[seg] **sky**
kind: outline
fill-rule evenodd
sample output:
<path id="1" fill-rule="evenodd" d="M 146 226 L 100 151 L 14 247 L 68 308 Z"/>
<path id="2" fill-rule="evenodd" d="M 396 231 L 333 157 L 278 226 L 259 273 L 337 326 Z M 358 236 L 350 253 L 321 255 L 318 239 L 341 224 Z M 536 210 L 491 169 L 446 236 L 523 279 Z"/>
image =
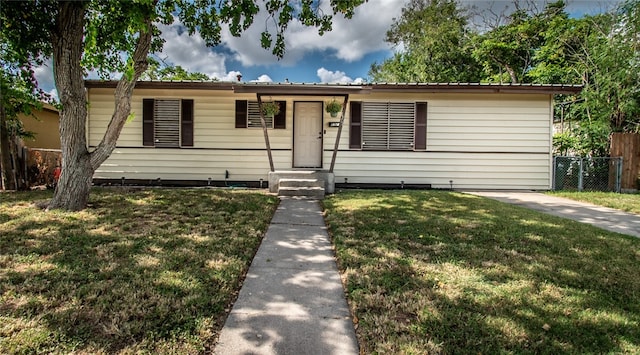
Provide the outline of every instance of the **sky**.
<path id="1" fill-rule="evenodd" d="M 348 20 L 338 14 L 333 18 L 333 30 L 319 37 L 316 29 L 302 26 L 299 22 L 292 22 L 285 33 L 286 53 L 280 60 L 259 45 L 260 34 L 265 27 L 266 17 L 263 13 L 257 15 L 252 26 L 239 37 L 232 37 L 227 29 L 223 28 L 221 45 L 208 49 L 199 34 L 189 35 L 178 22 L 160 26 L 165 43 L 162 53 L 154 53 L 155 57 L 175 66 L 181 66 L 189 71 L 204 73 L 221 81 L 237 81 L 237 75 L 242 75 L 242 82 L 354 83 L 367 82 L 371 63 L 380 63 L 393 55 L 395 49 L 383 39 L 394 20 L 400 16 L 402 8 L 409 0 L 369 0 L 356 9 L 353 19 Z M 473 20 L 480 26 L 480 17 L 490 17 L 494 14 L 508 13 L 514 6 L 514 0 L 459 0 L 463 5 L 473 7 L 474 13 L 481 14 Z M 580 17 L 585 14 L 594 14 L 608 10 L 621 0 L 567 0 L 567 11 L 571 16 Z M 36 70 L 36 76 L 42 89 L 56 96 L 50 62 Z M 543 9 L 545 1 L 528 0 Z M 327 6 L 328 0 L 322 0 L 323 5 Z M 89 78 L 96 78 L 91 73 Z"/>

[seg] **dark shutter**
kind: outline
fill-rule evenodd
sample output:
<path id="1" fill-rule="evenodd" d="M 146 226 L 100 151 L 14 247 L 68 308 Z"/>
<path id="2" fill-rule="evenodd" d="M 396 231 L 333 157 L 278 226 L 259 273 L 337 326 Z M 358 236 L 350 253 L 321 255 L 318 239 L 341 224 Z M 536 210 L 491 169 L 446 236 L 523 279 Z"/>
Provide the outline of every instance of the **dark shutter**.
<path id="1" fill-rule="evenodd" d="M 236 100 L 235 115 L 235 128 L 247 128 L 247 124 L 248 104 L 247 100 Z"/>
<path id="2" fill-rule="evenodd" d="M 362 103 L 356 101 L 350 103 L 350 113 L 349 148 L 352 149 L 361 149 L 362 147 L 361 143 L 362 139 L 362 132 L 361 128 L 362 116 Z"/>
<path id="3" fill-rule="evenodd" d="M 426 137 L 427 115 L 427 103 L 416 103 L 415 129 L 414 148 L 416 150 L 426 150 Z"/>
<path id="4" fill-rule="evenodd" d="M 181 118 L 181 146 L 193 146 L 193 127 L 194 129 L 193 121 L 193 117 L 194 103 L 192 99 L 182 99 Z"/>
<path id="5" fill-rule="evenodd" d="M 154 99 L 143 99 L 143 146 L 154 146 Z"/>
<path id="6" fill-rule="evenodd" d="M 286 129 L 286 108 L 287 102 L 285 101 L 277 101 L 280 107 L 280 112 L 276 115 L 274 117 L 274 128 L 277 129 Z"/>

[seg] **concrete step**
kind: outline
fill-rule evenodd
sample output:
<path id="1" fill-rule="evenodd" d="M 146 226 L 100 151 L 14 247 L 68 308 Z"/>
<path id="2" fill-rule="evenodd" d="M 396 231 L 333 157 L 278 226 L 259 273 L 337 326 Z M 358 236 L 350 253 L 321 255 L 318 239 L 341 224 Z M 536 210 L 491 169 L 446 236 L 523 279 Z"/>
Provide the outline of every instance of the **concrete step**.
<path id="1" fill-rule="evenodd" d="M 320 187 L 324 188 L 325 184 L 324 180 L 314 179 L 310 179 L 288 178 L 281 178 L 279 181 L 279 188 L 288 187 Z"/>
<path id="2" fill-rule="evenodd" d="M 277 176 L 282 179 L 284 178 L 291 179 L 313 179 L 318 177 L 321 173 L 321 172 L 310 170 L 279 170 L 272 173 L 279 175 Z"/>
<path id="3" fill-rule="evenodd" d="M 325 188 L 316 186 L 312 186 L 310 187 L 280 187 L 278 191 L 278 196 L 295 196 L 308 197 L 320 199 L 323 199 L 325 195 Z"/>
<path id="4" fill-rule="evenodd" d="M 304 186 L 308 182 L 310 186 L 319 186 L 324 187 L 326 193 L 334 193 L 335 189 L 334 174 L 327 171 L 299 170 L 281 170 L 277 171 L 268 172 L 269 180 L 269 191 L 273 193 L 278 193 L 279 186 L 288 187 Z M 306 181 L 303 183 L 289 182 L 285 180 L 295 180 Z M 304 180 L 317 180 L 320 185 L 314 182 Z M 286 181 L 280 184 L 281 179 Z"/>

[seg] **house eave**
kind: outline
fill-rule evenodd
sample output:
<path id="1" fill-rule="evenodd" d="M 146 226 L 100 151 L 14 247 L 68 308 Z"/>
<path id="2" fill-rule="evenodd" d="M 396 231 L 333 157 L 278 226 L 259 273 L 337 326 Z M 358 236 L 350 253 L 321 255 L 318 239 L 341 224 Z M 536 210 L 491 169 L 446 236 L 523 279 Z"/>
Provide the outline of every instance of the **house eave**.
<path id="1" fill-rule="evenodd" d="M 233 88 L 232 83 L 228 82 L 204 81 L 137 81 L 135 88 L 138 89 L 193 89 L 216 90 L 232 90 Z M 105 81 L 103 80 L 85 80 L 85 88 L 116 88 L 119 81 L 113 80 Z"/>
<path id="2" fill-rule="evenodd" d="M 235 82 L 201 81 L 140 81 L 136 83 L 136 89 L 189 89 L 212 90 L 227 90 L 236 93 L 252 93 L 264 95 L 314 95 L 318 96 L 331 95 L 338 95 L 369 94 L 375 92 L 433 93 L 493 93 L 516 94 L 578 94 L 584 88 L 580 85 L 550 84 L 510 84 L 488 83 L 383 83 L 349 84 L 299 83 L 257 83 Z M 118 81 L 85 80 L 85 88 L 116 88 Z"/>
<path id="3" fill-rule="evenodd" d="M 360 85 L 345 85 L 323 84 L 314 83 L 308 84 L 278 83 L 274 84 L 254 83 L 256 84 L 237 84 L 233 85 L 235 93 L 254 93 L 264 95 L 317 95 L 321 96 L 326 95 L 333 95 L 370 94 L 372 90 L 372 86 Z"/>
<path id="4" fill-rule="evenodd" d="M 423 93 L 504 93 L 511 94 L 516 93 L 520 94 L 524 93 L 537 94 L 577 94 L 584 88 L 580 85 L 550 84 L 510 84 L 488 83 L 374 83 L 373 90 L 377 92 L 398 92 Z"/>

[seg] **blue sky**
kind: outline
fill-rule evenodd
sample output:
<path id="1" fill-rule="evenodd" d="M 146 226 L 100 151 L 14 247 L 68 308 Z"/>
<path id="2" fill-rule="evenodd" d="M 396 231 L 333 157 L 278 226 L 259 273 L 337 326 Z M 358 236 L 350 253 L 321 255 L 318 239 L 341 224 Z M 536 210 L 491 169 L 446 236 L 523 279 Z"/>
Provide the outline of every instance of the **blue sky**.
<path id="1" fill-rule="evenodd" d="M 275 82 L 284 82 L 288 80 L 292 82 L 321 82 L 323 78 L 331 77 L 344 79 L 344 81 L 350 81 L 359 78 L 366 79 L 370 64 L 376 62 L 382 62 L 392 54 L 389 50 L 380 50 L 365 54 L 358 61 L 347 61 L 339 58 L 331 51 L 314 51 L 306 53 L 298 62 L 299 64 L 291 66 L 281 66 L 277 64 L 249 66 L 242 66 L 241 62 L 234 60 L 230 60 L 227 66 L 230 68 L 236 68 L 243 74 L 243 79 L 254 80 L 258 79 L 262 75 L 268 75 Z M 321 71 L 323 67 L 326 71 Z"/>
<path id="2" fill-rule="evenodd" d="M 238 74 L 242 74 L 242 81 L 284 82 L 287 78 L 290 82 L 303 82 L 348 83 L 368 81 L 367 74 L 372 63 L 381 62 L 393 55 L 394 48 L 384 41 L 386 31 L 397 17 L 408 0 L 370 0 L 359 7 L 350 21 L 339 15 L 334 17 L 333 30 L 320 37 L 315 29 L 305 27 L 293 21 L 285 33 L 287 48 L 285 56 L 280 61 L 268 51 L 261 48 L 259 43 L 260 33 L 265 27 L 266 17 L 263 13 L 257 15 L 252 26 L 239 38 L 231 36 L 228 30 L 223 29 L 221 45 L 208 49 L 198 34 L 189 36 L 177 22 L 168 26 L 161 26 L 162 35 L 166 41 L 163 51 L 154 55 L 174 65 L 179 65 L 190 71 L 202 72 L 213 78 L 224 81 L 235 81 Z M 460 0 L 463 6 L 471 6 L 478 15 L 473 20 L 480 26 L 479 19 L 510 12 L 514 7 L 514 0 Z M 567 0 L 567 11 L 574 17 L 606 11 L 621 0 Z M 44 91 L 54 92 L 53 77 L 50 65 L 36 69 L 36 75 Z M 522 4 L 527 2 L 543 9 L 545 1 L 536 0 L 518 1 Z M 328 10 L 328 0 L 322 0 L 321 4 Z"/>

